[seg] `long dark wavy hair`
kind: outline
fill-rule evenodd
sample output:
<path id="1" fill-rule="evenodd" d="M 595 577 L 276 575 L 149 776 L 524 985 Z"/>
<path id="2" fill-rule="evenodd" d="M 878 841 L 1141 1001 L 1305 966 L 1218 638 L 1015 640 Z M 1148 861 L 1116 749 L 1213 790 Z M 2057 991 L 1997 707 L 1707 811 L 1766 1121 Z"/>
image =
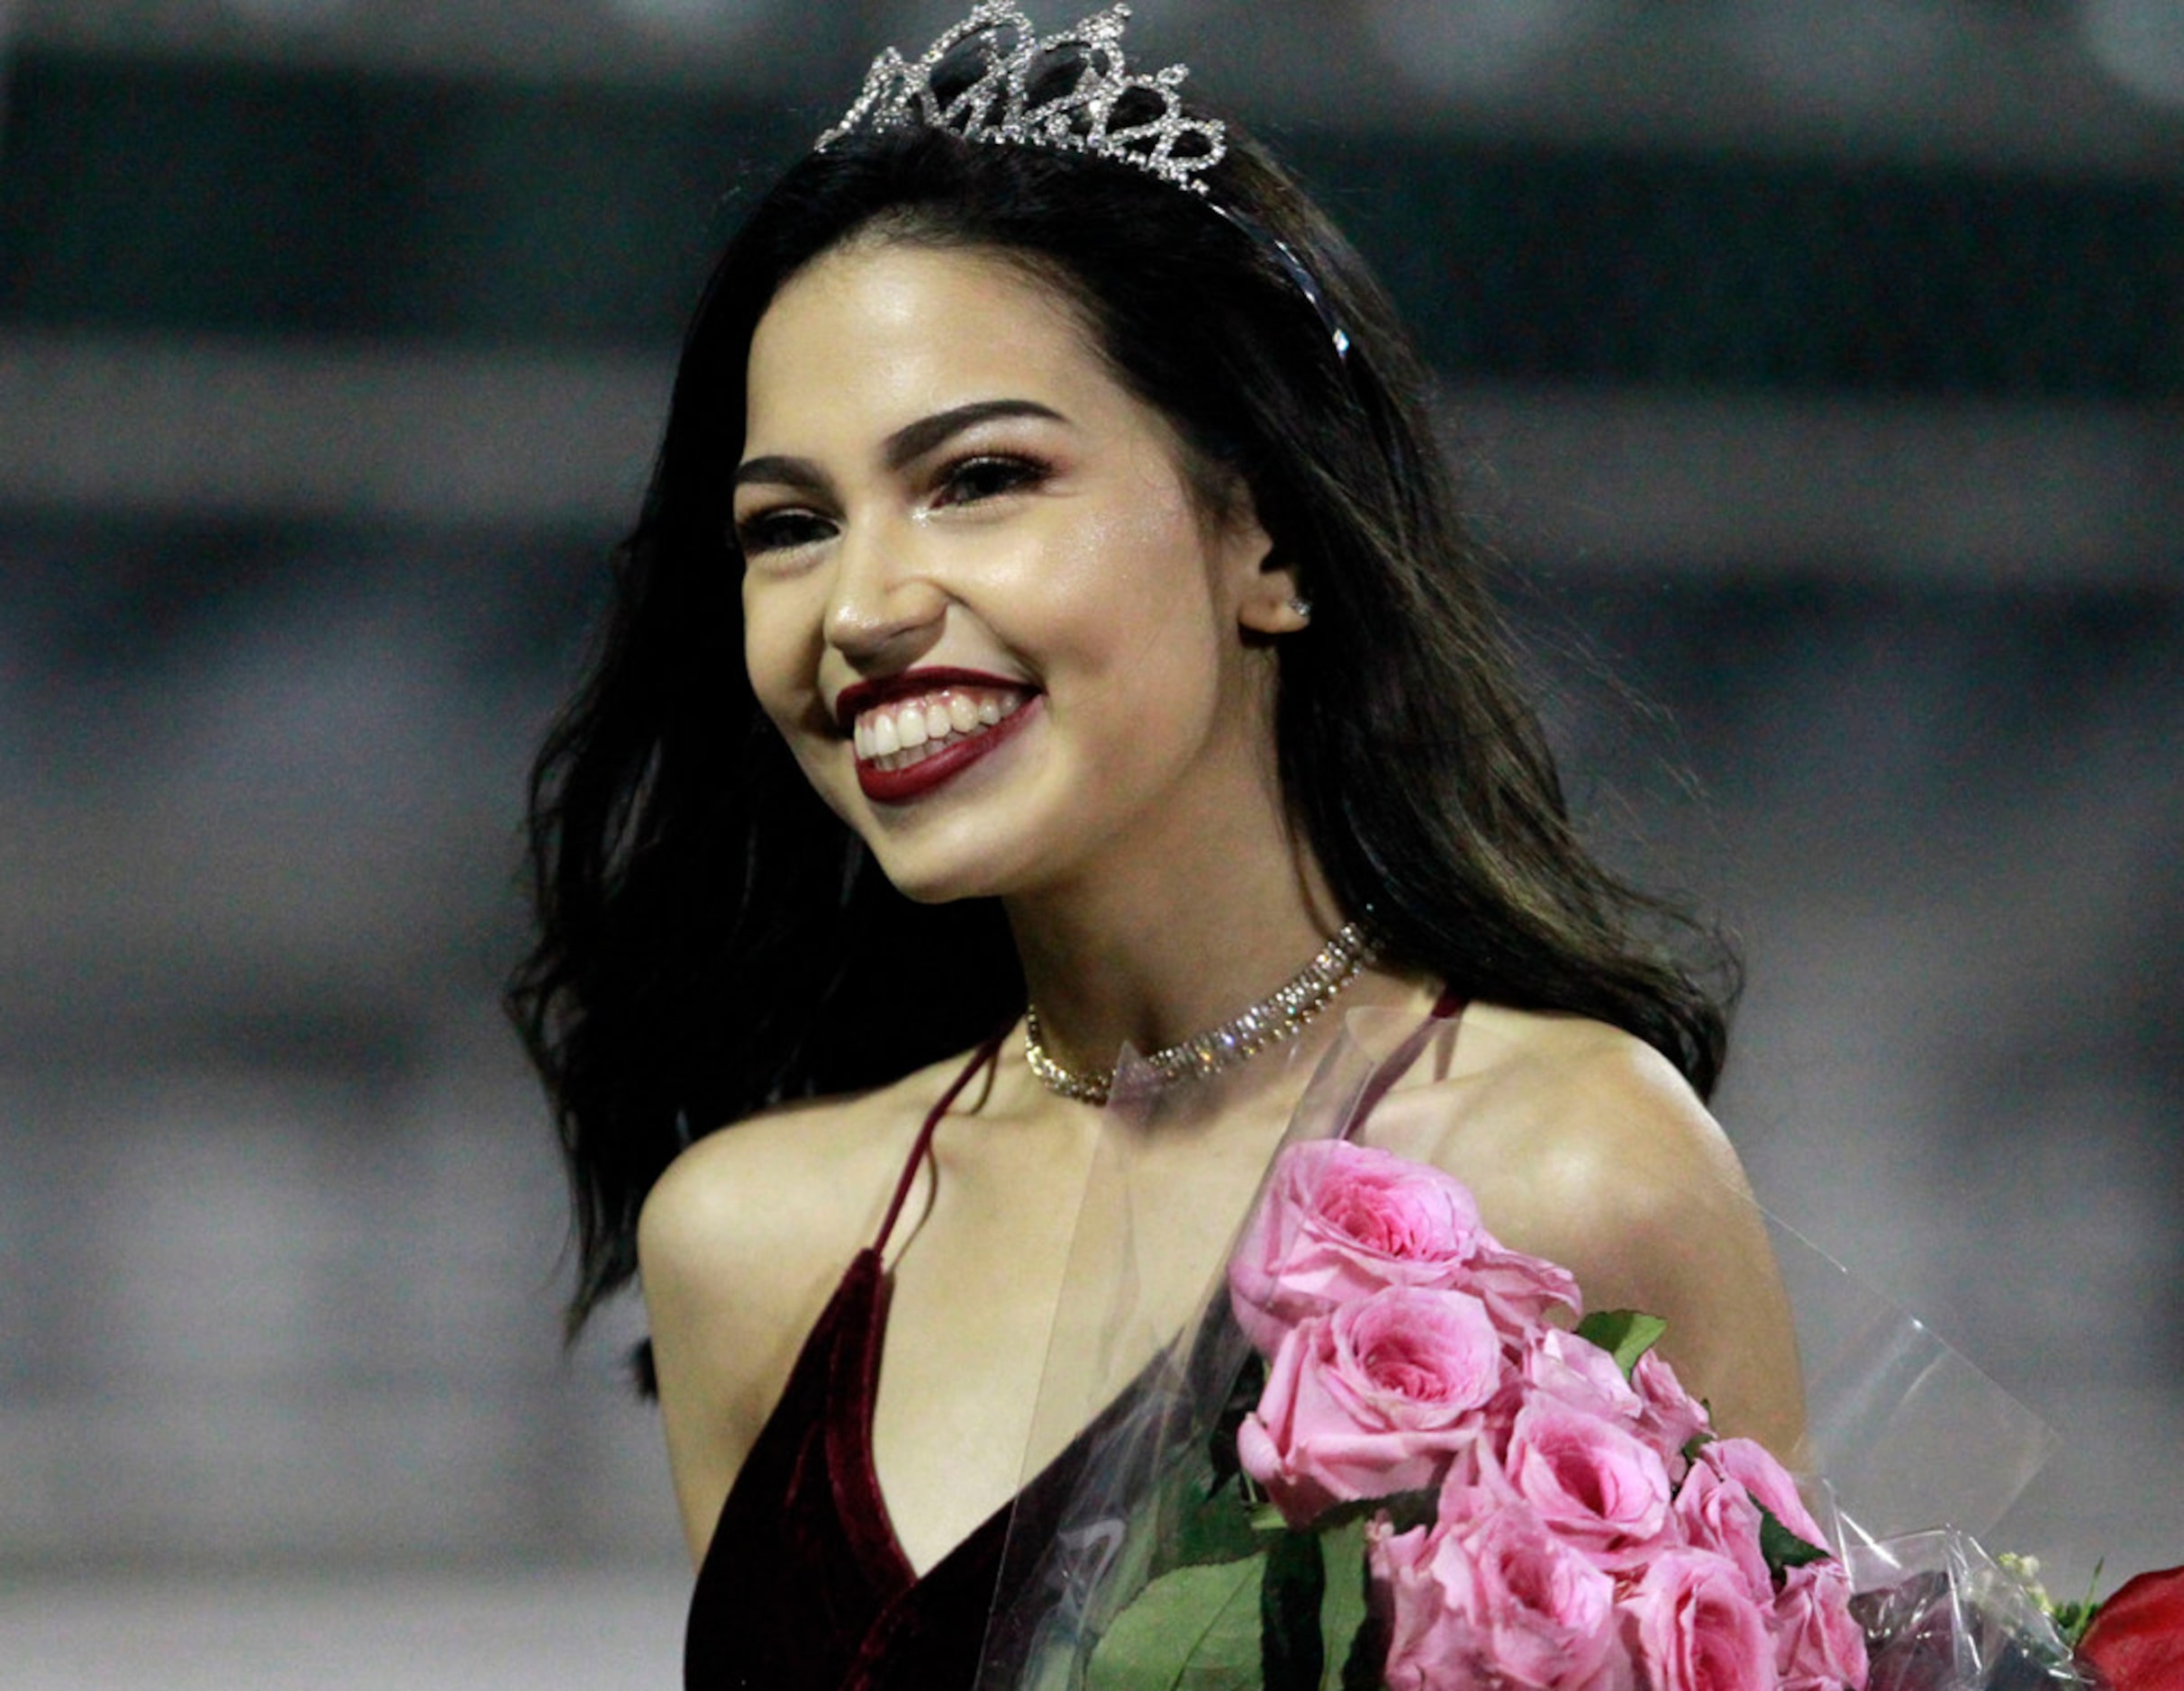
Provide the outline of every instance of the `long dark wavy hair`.
<path id="1" fill-rule="evenodd" d="M 1203 178 L 1229 216 L 1133 167 L 1081 153 L 974 143 L 924 128 L 850 139 L 798 162 L 757 205 L 718 263 L 686 340 L 655 474 L 636 529 L 613 556 L 613 601 L 586 680 L 550 733 L 533 771 L 529 838 L 539 937 L 512 981 L 509 1003 L 550 1095 L 573 1186 L 579 1261 L 569 1330 L 634 1274 L 636 1216 L 654 1180 L 688 1140 L 784 1099 L 869 1087 L 977 1043 L 1021 1010 L 1024 986 L 1000 909 L 988 900 L 920 907 L 888 885 L 857 840 L 813 795 L 754 699 L 745 673 L 730 481 L 743 445 L 746 351 L 771 299 L 802 267 L 854 236 L 983 250 L 1020 264 L 1069 297 L 1119 381 L 1170 420 L 1210 484 L 1242 484 L 1279 556 L 1300 571 L 1314 608 L 1309 629 L 1281 642 L 1275 732 L 1285 804 L 1345 914 L 1366 910 L 1386 965 L 1436 978 L 1479 999 L 1592 1016 L 1651 1043 L 1707 1094 L 1725 1056 L 1724 999 L 1708 989 L 1726 950 L 1602 869 L 1573 834 L 1552 758 L 1499 634 L 1429 415 L 1427 375 L 1381 289 L 1336 229 L 1266 155 L 1231 124 L 1227 154 Z M 919 991 L 901 994 L 902 958 L 920 958 Z M 1317 309 L 1297 281 L 1299 264 L 1322 294 Z"/>

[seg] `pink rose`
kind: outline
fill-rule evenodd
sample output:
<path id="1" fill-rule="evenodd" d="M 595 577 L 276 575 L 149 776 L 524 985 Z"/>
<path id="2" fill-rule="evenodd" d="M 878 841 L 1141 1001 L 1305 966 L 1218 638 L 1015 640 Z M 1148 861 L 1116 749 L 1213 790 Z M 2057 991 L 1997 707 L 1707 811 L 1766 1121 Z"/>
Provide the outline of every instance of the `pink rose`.
<path id="1" fill-rule="evenodd" d="M 1769 1619 L 1776 1667 L 1786 1682 L 1836 1687 L 1862 1687 L 1867 1679 L 1868 1661 L 1862 1628 L 1851 1613 L 1849 1578 L 1840 1564 L 1831 1560 L 1788 1569 L 1781 1592 L 1775 1596 Z"/>
<path id="2" fill-rule="evenodd" d="M 1482 1439 L 1458 1452 L 1444 1479 L 1436 1502 L 1436 1521 L 1443 1528 L 1453 1528 L 1504 1509 L 1520 1509 L 1526 1506 L 1509 1492 L 1504 1480 L 1485 1478 L 1482 1455 L 1488 1441 Z"/>
<path id="3" fill-rule="evenodd" d="M 1369 1532 L 1368 1566 L 1391 1632 L 1384 1676 L 1391 1691 L 1422 1691 L 1444 1686 L 1479 1684 L 1551 1691 L 1586 1686 L 1597 1680 L 1618 1641 L 1612 1579 L 1583 1555 L 1554 1536 L 1531 1511 L 1511 1505 L 1465 1522 L 1399 1535 Z"/>
<path id="4" fill-rule="evenodd" d="M 1325 1140 L 1294 1144 L 1281 1153 L 1264 1195 L 1228 1268 L 1232 1303 L 1239 1325 L 1259 1352 L 1271 1357 L 1284 1333 L 1300 1321 L 1390 1286 L 1455 1287 L 1459 1271 L 1486 1238 L 1475 1203 L 1465 1186 L 1438 1169 L 1345 1141 Z"/>
<path id="5" fill-rule="evenodd" d="M 1775 1655 L 1765 1616 L 1746 1593 L 1744 1578 L 1733 1564 L 1707 1551 L 1684 1549 L 1667 1551 L 1653 1560 L 1620 1606 L 1630 1619 L 1637 1659 L 1650 1691 L 1775 1691 Z"/>
<path id="6" fill-rule="evenodd" d="M 1557 1328 L 1543 1326 L 1535 1330 L 1527 1342 L 1518 1369 L 1525 1381 L 1537 1391 L 1566 1406 L 1636 1425 L 1645 1405 L 1612 1356 L 1590 1342 Z"/>
<path id="7" fill-rule="evenodd" d="M 1481 1297 L 1502 1331 L 1519 1340 L 1543 1322 L 1549 1310 L 1559 1305 L 1581 1316 L 1584 1307 L 1576 1278 L 1569 1271 L 1548 1260 L 1512 1250 L 1487 1235 L 1468 1267 L 1462 1284 Z"/>
<path id="8" fill-rule="evenodd" d="M 1373 1607 L 1389 1632 L 1382 1677 L 1389 1691 L 1436 1691 L 1453 1682 L 1468 1644 L 1447 1605 L 1432 1564 L 1443 1531 L 1421 1526 L 1397 1533 L 1382 1515 L 1367 1524 L 1366 1558 Z"/>
<path id="9" fill-rule="evenodd" d="M 1762 1520 L 1759 1506 L 1742 1485 L 1705 1463 L 1693 1463 L 1676 1494 L 1671 1512 L 1685 1545 L 1715 1553 L 1736 1567 L 1744 1578 L 1748 1594 L 1757 1605 L 1770 1605 L 1775 1597 L 1772 1579 L 1760 1545 Z"/>
<path id="10" fill-rule="evenodd" d="M 1547 1527 L 1612 1569 L 1641 1560 L 1668 1523 L 1672 1490 L 1662 1458 L 1631 1432 L 1611 1421 L 1536 1397 L 1516 1414 L 1500 1464 L 1502 1485 L 1534 1508 Z"/>
<path id="11" fill-rule="evenodd" d="M 1829 1542 L 1806 1507 L 1788 1470 L 1757 1442 L 1744 1437 L 1713 1440 L 1701 1448 L 1699 1460 L 1735 1480 L 1790 1532 L 1812 1545 L 1825 1548 Z"/>
<path id="12" fill-rule="evenodd" d="M 1478 1408 L 1496 1394 L 1503 1366 L 1498 1336 L 1480 1301 L 1465 1293 L 1398 1287 L 1385 1289 L 1291 1329 L 1274 1353 L 1259 1405 L 1237 1430 L 1238 1459 L 1292 1524 L 1305 1524 L 1332 1503 L 1427 1488 L 1439 1483 L 1453 1453 L 1479 1435 Z"/>
<path id="13" fill-rule="evenodd" d="M 1684 1460 L 1681 1453 L 1692 1438 L 1709 1429 L 1709 1420 L 1705 1407 L 1688 1395 L 1670 1364 L 1654 1351 L 1648 1351 L 1640 1357 L 1633 1370 L 1632 1382 L 1645 1405 L 1639 1415 L 1639 1433 L 1668 1462 L 1672 1475 L 1681 1474 Z"/>

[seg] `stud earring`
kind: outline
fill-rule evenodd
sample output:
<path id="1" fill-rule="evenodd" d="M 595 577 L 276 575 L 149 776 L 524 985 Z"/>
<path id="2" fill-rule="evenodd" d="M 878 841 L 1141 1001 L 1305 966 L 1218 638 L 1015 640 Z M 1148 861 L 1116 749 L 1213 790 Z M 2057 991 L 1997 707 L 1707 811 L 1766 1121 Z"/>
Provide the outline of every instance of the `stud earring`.
<path id="1" fill-rule="evenodd" d="M 1289 599 L 1287 608 L 1300 619 L 1309 621 L 1312 613 L 1312 604 L 1309 599 L 1300 594 Z"/>

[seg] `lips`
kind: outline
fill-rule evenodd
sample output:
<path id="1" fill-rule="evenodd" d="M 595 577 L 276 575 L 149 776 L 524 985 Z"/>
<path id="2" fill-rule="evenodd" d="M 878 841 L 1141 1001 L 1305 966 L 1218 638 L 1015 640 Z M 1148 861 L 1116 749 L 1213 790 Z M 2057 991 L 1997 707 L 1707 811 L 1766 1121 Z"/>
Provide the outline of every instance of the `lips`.
<path id="1" fill-rule="evenodd" d="M 902 804 L 942 785 L 991 753 L 1024 726 L 1039 694 L 1023 682 L 973 671 L 934 667 L 852 685 L 837 696 L 836 715 L 842 730 L 851 737 L 861 791 L 875 802 Z"/>

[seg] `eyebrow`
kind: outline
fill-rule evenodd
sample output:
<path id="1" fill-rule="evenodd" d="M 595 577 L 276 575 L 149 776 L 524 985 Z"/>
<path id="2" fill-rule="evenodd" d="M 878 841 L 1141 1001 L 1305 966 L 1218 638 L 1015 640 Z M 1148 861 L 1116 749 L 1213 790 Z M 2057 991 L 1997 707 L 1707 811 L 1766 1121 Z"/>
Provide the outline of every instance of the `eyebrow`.
<path id="1" fill-rule="evenodd" d="M 884 458 L 890 470 L 898 470 L 936 449 L 952 437 L 981 423 L 1001 418 L 1029 417 L 1066 423 L 1067 419 L 1049 407 L 1029 399 L 1003 398 L 971 402 L 916 420 L 890 435 L 884 443 Z M 746 460 L 734 473 L 735 486 L 759 484 L 815 488 L 825 485 L 827 478 L 813 460 L 772 454 Z"/>

